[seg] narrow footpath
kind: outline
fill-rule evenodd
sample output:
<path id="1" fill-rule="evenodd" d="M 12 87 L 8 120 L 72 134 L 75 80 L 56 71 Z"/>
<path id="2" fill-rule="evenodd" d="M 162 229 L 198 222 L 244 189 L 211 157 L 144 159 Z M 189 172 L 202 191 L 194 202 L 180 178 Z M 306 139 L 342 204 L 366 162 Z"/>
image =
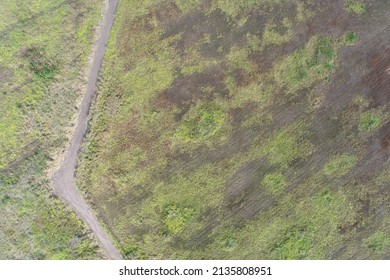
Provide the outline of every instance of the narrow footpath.
<path id="1" fill-rule="evenodd" d="M 80 218 L 86 222 L 95 235 L 98 241 L 100 246 L 104 251 L 108 259 L 122 259 L 122 256 L 114 246 L 108 235 L 100 224 L 97 218 L 80 193 L 75 183 L 75 172 L 77 167 L 78 153 L 86 134 L 88 122 L 88 116 L 93 97 L 96 90 L 96 86 L 100 70 L 109 39 L 109 34 L 115 18 L 115 11 L 119 0 L 108 0 L 108 8 L 105 13 L 99 38 L 88 78 L 88 86 L 82 102 L 77 124 L 70 146 L 60 167 L 53 175 L 54 193 L 64 199 L 76 212 Z"/>

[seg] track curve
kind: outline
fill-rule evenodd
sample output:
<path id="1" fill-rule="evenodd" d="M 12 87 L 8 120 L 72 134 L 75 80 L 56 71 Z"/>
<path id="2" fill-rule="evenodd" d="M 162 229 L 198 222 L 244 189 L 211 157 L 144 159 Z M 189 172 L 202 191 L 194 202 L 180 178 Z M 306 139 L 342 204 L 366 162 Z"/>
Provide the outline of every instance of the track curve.
<path id="1" fill-rule="evenodd" d="M 86 133 L 88 124 L 88 117 L 98 78 L 104 56 L 108 43 L 110 31 L 115 18 L 115 11 L 119 0 L 108 0 L 108 6 L 105 12 L 101 30 L 94 55 L 88 78 L 88 86 L 81 105 L 77 125 L 71 141 L 71 144 L 59 169 L 54 174 L 52 178 L 54 185 L 54 193 L 62 198 L 74 209 L 81 219 L 85 221 L 96 236 L 100 246 L 104 251 L 109 259 L 122 259 L 122 256 L 113 244 L 111 240 L 99 222 L 96 216 L 81 195 L 75 183 L 75 173 L 77 165 L 78 154 Z"/>

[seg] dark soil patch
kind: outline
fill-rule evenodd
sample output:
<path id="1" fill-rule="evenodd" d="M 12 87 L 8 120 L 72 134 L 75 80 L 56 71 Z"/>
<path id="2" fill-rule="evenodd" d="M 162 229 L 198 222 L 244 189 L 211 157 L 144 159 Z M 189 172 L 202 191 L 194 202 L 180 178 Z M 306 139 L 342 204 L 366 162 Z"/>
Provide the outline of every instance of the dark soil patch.
<path id="1" fill-rule="evenodd" d="M 264 176 L 271 168 L 267 160 L 262 158 L 245 164 L 229 178 L 227 180 L 225 188 L 225 206 L 227 210 L 226 213 L 229 219 L 233 219 L 237 222 L 242 222 L 255 216 L 259 211 L 267 209 L 273 204 L 274 200 L 272 196 L 265 188 L 261 187 L 261 182 Z"/>
<path id="2" fill-rule="evenodd" d="M 14 75 L 13 71 L 11 69 L 4 67 L 0 67 L 0 87 L 7 83 L 7 82 L 11 81 Z"/>
<path id="3" fill-rule="evenodd" d="M 369 86 L 370 90 L 369 96 L 372 100 L 371 106 L 376 107 L 381 105 L 388 104 L 390 100 L 390 48 L 383 46 L 385 48 L 378 49 L 375 53 L 370 53 L 367 59 L 368 74 L 364 80 L 365 83 Z"/>
<path id="4" fill-rule="evenodd" d="M 260 52 L 254 52 L 252 55 L 252 59 L 258 66 L 258 72 L 265 72 L 271 69 L 275 62 L 281 57 L 287 55 L 304 46 L 310 38 L 316 35 L 321 35 L 339 37 L 347 30 L 351 29 L 356 30 L 357 26 L 361 25 L 360 21 L 355 17 L 347 13 L 344 9 L 344 1 L 313 1 L 310 6 L 312 10 L 320 11 L 316 16 L 309 20 L 297 25 L 293 30 L 293 37 L 286 43 L 278 45 L 270 45 Z M 292 7 L 287 13 L 290 18 L 296 15 L 294 7 Z M 280 10 L 283 11 L 283 6 Z"/>
<path id="5" fill-rule="evenodd" d="M 194 247 L 199 248 L 204 248 L 210 243 L 212 239 L 210 236 L 213 230 L 217 227 L 221 225 L 222 221 L 217 213 L 218 213 L 219 209 L 208 208 L 201 216 L 197 218 L 197 221 L 202 223 L 205 225 L 201 229 L 197 230 L 187 238 L 184 238 L 179 236 L 175 238 L 172 242 L 172 246 L 178 248 L 188 250 L 192 250 Z"/>
<path id="6" fill-rule="evenodd" d="M 171 22 L 176 20 L 181 14 L 181 10 L 177 7 L 175 3 L 171 2 L 167 2 L 165 3 L 164 3 L 156 9 L 156 16 L 159 21 L 162 25 L 165 25 Z"/>
<path id="7" fill-rule="evenodd" d="M 178 53 L 182 53 L 189 47 L 196 43 L 207 35 L 210 36 L 210 40 L 202 44 L 200 49 L 202 54 L 206 57 L 221 57 L 222 54 L 226 54 L 232 44 L 235 40 L 234 35 L 231 31 L 235 29 L 233 23 L 221 10 L 216 10 L 207 15 L 201 12 L 194 12 L 186 14 L 174 21 L 166 25 L 167 30 L 162 37 L 162 39 L 179 34 L 182 36 L 176 44 L 177 50 Z"/>
<path id="8" fill-rule="evenodd" d="M 195 73 L 190 75 L 184 76 L 181 75 L 175 79 L 169 89 L 161 93 L 158 99 L 158 104 L 166 104 L 166 106 L 176 106 L 182 109 L 180 113 L 175 117 L 178 121 L 189 109 L 191 104 L 198 99 L 209 100 L 217 96 L 227 96 L 228 92 L 225 82 L 225 73 L 218 67 L 212 67 L 200 73 Z"/>
<path id="9" fill-rule="evenodd" d="M 379 138 L 380 143 L 380 147 L 379 154 L 387 159 L 389 158 L 390 154 L 390 122 L 380 129 L 378 138 Z"/>

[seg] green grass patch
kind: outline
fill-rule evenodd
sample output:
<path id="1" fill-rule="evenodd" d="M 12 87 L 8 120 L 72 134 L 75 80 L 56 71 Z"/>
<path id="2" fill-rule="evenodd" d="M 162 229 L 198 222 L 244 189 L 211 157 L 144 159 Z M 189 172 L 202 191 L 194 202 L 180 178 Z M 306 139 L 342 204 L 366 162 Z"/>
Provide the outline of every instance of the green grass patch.
<path id="1" fill-rule="evenodd" d="M 201 0 L 176 0 L 175 3 L 179 8 L 181 10 L 185 12 L 188 12 L 194 10 L 198 7 L 201 2 Z"/>
<path id="2" fill-rule="evenodd" d="M 168 206 L 164 209 L 164 224 L 166 227 L 169 233 L 174 234 L 181 232 L 184 228 L 189 219 L 193 217 L 195 213 L 194 209 L 186 207 L 178 207 L 177 205 L 173 204 Z"/>
<path id="3" fill-rule="evenodd" d="M 373 110 L 365 112 L 360 116 L 359 123 L 359 130 L 365 132 L 371 132 L 376 130 L 382 125 L 383 121 L 383 113 L 382 113 L 378 111 L 371 111 Z"/>
<path id="4" fill-rule="evenodd" d="M 101 17 L 102 2 L 94 0 L 72 2 L 57 0 L 53 1 L 45 0 L 13 1 L 5 0 L 0 2 L 1 11 L 0 28 L 1 43 L 0 48 L 0 90 L 2 94 L 0 100 L 0 211 L 3 215 L 0 219 L 0 259 L 91 259 L 101 258 L 96 245 L 89 235 L 83 223 L 58 199 L 50 195 L 52 191 L 45 170 L 48 166 L 49 159 L 61 149 L 66 139 L 66 130 L 76 112 L 76 100 L 83 92 L 84 80 L 79 78 L 85 75 L 87 56 L 90 55 L 94 29 Z M 83 29 L 87 21 L 91 32 L 80 33 L 76 36 L 77 30 Z"/>
<path id="5" fill-rule="evenodd" d="M 264 30 L 262 41 L 263 45 L 280 45 L 287 42 L 291 39 L 292 33 L 292 28 L 293 24 L 292 23 L 288 18 L 284 18 L 282 22 L 282 28 L 283 32 L 277 31 L 276 28 L 277 24 L 267 24 Z"/>
<path id="6" fill-rule="evenodd" d="M 357 43 L 360 39 L 359 35 L 356 33 L 352 31 L 349 31 L 344 34 L 342 38 L 342 41 L 344 45 L 353 45 Z"/>
<path id="7" fill-rule="evenodd" d="M 223 125 L 226 115 L 222 110 L 211 105 L 196 106 L 192 111 L 190 111 L 187 117 L 179 128 L 178 127 L 177 136 L 181 141 L 186 142 L 199 142 L 209 138 L 217 134 L 221 129 Z"/>
<path id="8" fill-rule="evenodd" d="M 371 250 L 375 252 L 381 252 L 389 248 L 390 246 L 390 235 L 387 233 L 379 231 L 375 233 L 366 239 L 364 241 L 364 246 Z"/>
<path id="9" fill-rule="evenodd" d="M 305 236 L 305 232 L 294 228 L 288 230 L 285 234 L 284 239 L 275 245 L 273 251 L 277 259 L 284 260 L 290 260 L 305 259 L 307 256 L 310 249 L 312 245 L 311 239 Z"/>
<path id="10" fill-rule="evenodd" d="M 287 185 L 287 183 L 286 179 L 284 175 L 280 173 L 267 173 L 264 177 L 262 183 L 263 186 L 273 193 L 278 193 L 285 189 Z"/>
<path id="11" fill-rule="evenodd" d="M 152 94 L 165 89 L 171 84 L 174 78 L 174 75 L 172 70 L 173 66 L 169 58 L 169 53 L 163 53 L 157 58 L 147 58 L 140 61 L 135 68 L 128 73 L 122 78 L 124 87 L 128 93 L 128 98 L 125 102 L 132 103 L 136 102 L 141 103 L 146 102 L 152 95 Z"/>
<path id="12" fill-rule="evenodd" d="M 336 59 L 336 44 L 333 38 L 327 37 L 313 37 L 305 47 L 294 52 L 294 53 L 280 61 L 275 68 L 275 81 L 281 86 L 286 88 L 286 93 L 290 94 L 295 92 L 300 89 L 309 87 L 314 84 L 314 83 L 327 78 L 331 75 L 335 67 Z"/>
<path id="13" fill-rule="evenodd" d="M 357 161 L 357 157 L 353 155 L 344 154 L 333 157 L 328 163 L 326 163 L 324 167 L 324 171 L 325 175 L 332 177 L 339 177 L 347 174 L 355 165 Z"/>
<path id="14" fill-rule="evenodd" d="M 253 8 L 263 2 L 270 1 L 268 0 L 260 0 L 262 1 L 256 0 L 239 0 L 235 1 L 223 0 L 218 0 L 214 2 L 215 8 L 219 8 L 220 9 L 230 16 L 233 17 L 237 16 L 240 13 L 244 13 L 251 10 Z"/>
<path id="15" fill-rule="evenodd" d="M 306 158 L 308 156 L 313 153 L 313 146 L 308 140 L 304 139 L 304 126 L 299 122 L 283 129 L 270 139 L 268 143 L 265 146 L 265 150 L 268 155 L 269 160 L 273 163 L 285 168 L 287 167 L 295 161 Z"/>
<path id="16" fill-rule="evenodd" d="M 247 70 L 248 71 L 252 70 L 254 66 L 248 57 L 248 53 L 246 49 L 244 48 L 233 47 L 228 55 L 226 56 L 228 65 L 232 68 L 243 69 Z"/>
<path id="17" fill-rule="evenodd" d="M 366 10 L 366 5 L 364 2 L 360 1 L 352 0 L 347 0 L 345 4 L 345 9 L 350 12 L 356 13 L 357 14 L 361 14 L 365 12 Z"/>

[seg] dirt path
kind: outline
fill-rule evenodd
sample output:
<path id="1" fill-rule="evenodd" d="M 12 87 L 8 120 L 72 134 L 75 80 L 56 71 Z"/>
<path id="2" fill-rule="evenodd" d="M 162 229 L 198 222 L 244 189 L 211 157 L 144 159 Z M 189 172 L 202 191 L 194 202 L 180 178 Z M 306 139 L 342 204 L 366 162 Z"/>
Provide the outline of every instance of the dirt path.
<path id="1" fill-rule="evenodd" d="M 108 8 L 105 13 L 101 30 L 89 75 L 87 90 L 82 102 L 77 124 L 70 146 L 60 167 L 53 175 L 54 189 L 55 194 L 63 198 L 89 226 L 96 236 L 101 247 L 105 252 L 108 258 L 113 259 L 122 259 L 122 256 L 114 246 L 107 234 L 100 224 L 97 218 L 86 202 L 80 194 L 75 183 L 75 172 L 77 165 L 78 152 L 82 143 L 87 130 L 88 115 L 92 100 L 95 92 L 97 80 L 108 41 L 110 32 L 115 16 L 115 12 L 118 0 L 108 0 Z"/>

